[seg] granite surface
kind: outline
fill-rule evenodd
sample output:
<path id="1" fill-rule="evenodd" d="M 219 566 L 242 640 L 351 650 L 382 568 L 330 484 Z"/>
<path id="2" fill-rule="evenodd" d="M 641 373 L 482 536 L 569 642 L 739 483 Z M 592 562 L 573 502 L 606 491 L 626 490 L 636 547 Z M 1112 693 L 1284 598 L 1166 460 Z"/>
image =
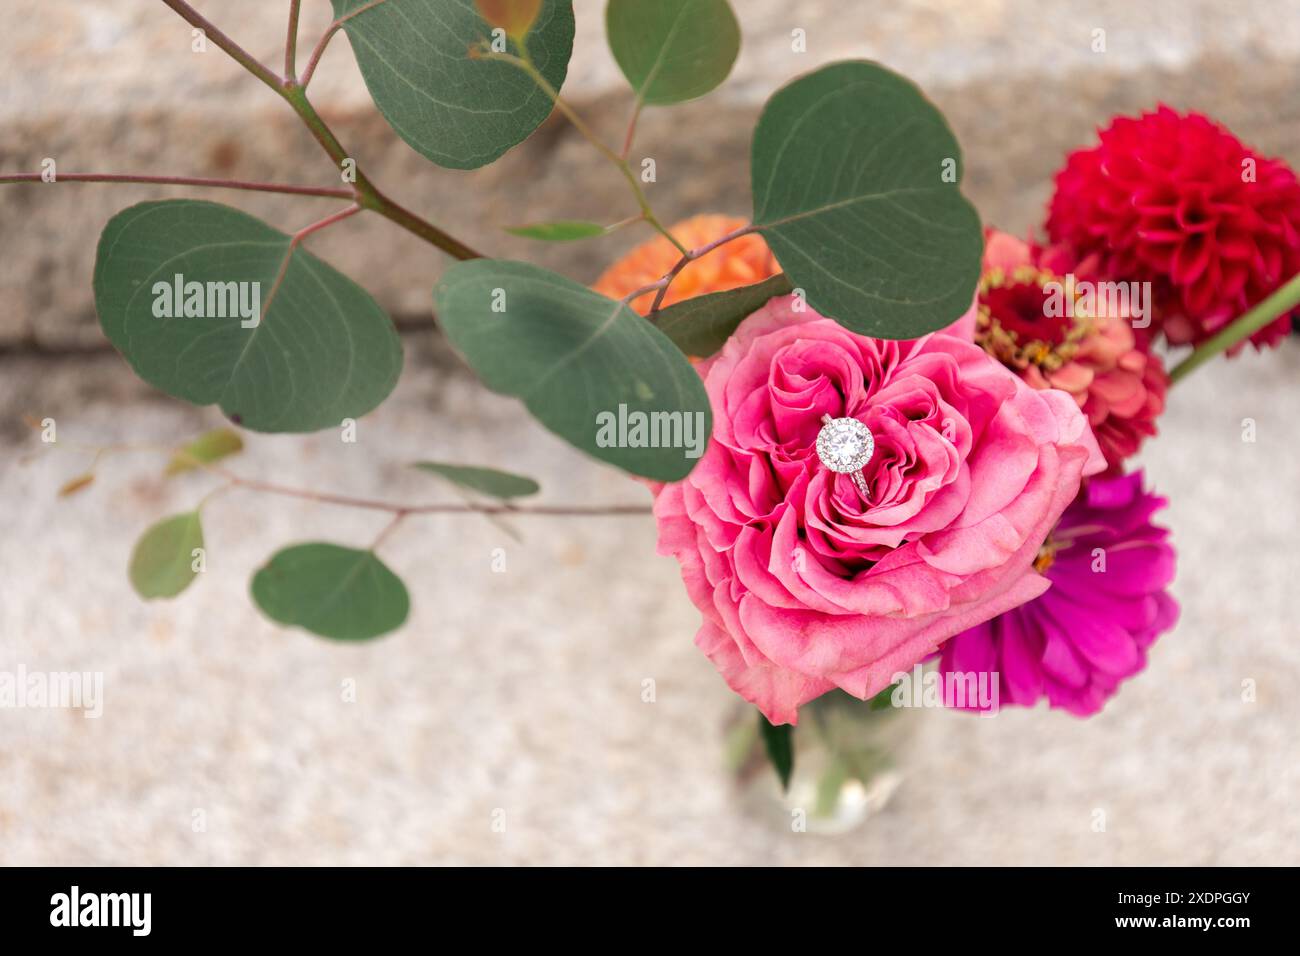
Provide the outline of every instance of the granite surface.
<path id="1" fill-rule="evenodd" d="M 32 433 L 6 430 L 0 496 L 6 503 L 0 556 L 0 669 L 103 671 L 105 712 L 98 720 L 61 710 L 0 710 L 0 863 L 1089 863 L 1300 863 L 1299 656 L 1293 610 L 1300 447 L 1293 438 L 1300 401 L 1300 349 L 1290 342 L 1282 351 L 1209 366 L 1173 393 L 1160 438 L 1141 456 L 1152 481 L 1172 502 L 1165 516 L 1181 556 L 1175 590 L 1183 621 L 1156 645 L 1149 669 L 1090 722 L 1039 709 L 985 720 L 945 712 L 911 711 L 921 725 L 895 802 L 858 832 L 835 840 L 791 832 L 778 821 L 745 813 L 723 767 L 722 727 L 734 700 L 692 642 L 699 616 L 682 591 L 674 561 L 656 557 L 650 518 L 517 519 L 522 543 L 477 517 L 413 519 L 381 551 L 412 588 L 413 616 L 402 631 L 365 647 L 342 647 L 268 624 L 248 601 L 247 578 L 276 548 L 297 540 L 369 543 L 384 516 L 237 491 L 205 506 L 208 570 L 178 601 L 144 604 L 131 593 L 124 572 L 133 540 L 155 518 L 190 508 L 214 482 L 204 474 L 161 480 L 161 458 L 147 452 L 108 457 L 91 489 L 60 501 L 54 490 L 84 468 L 86 456 L 64 445 L 178 441 L 217 420 L 149 393 L 114 356 L 82 361 L 74 376 L 47 359 L 0 360 L 0 413 L 55 417 L 62 447 L 43 448 Z M 395 397 L 361 424 L 359 439 L 252 437 L 238 470 L 286 483 L 408 501 L 435 500 L 441 492 L 401 463 L 423 457 L 518 466 L 540 478 L 546 502 L 640 502 L 648 495 L 618 473 L 585 460 L 535 425 L 514 402 L 487 394 L 435 347 L 411 340 L 407 372 Z M 655 703 L 641 701 L 644 679 L 655 680 Z M 1246 418 L 1255 420 L 1256 442 L 1242 442 Z M 193 811 L 204 810 L 206 831 L 193 833 Z M 492 571 L 496 548 L 505 552 L 505 573 Z M 505 810 L 506 832 L 491 828 L 496 810 Z M 1097 809 L 1106 813 L 1105 833 L 1092 829 Z"/>
<path id="2" fill-rule="evenodd" d="M 1135 112 L 1161 102 L 1211 112 L 1264 151 L 1300 158 L 1300 19 L 1291 0 L 1225 4 L 1212 0 L 1049 2 L 1038 0 L 900 0 L 885 4 L 820 0 L 741 0 L 744 44 L 733 76 L 710 96 L 688 105 L 644 110 L 633 157 L 656 159 L 658 179 L 647 191 L 664 221 L 707 210 L 749 215 L 748 156 L 752 125 L 763 100 L 785 81 L 834 59 L 872 57 L 916 80 L 944 110 L 965 148 L 967 192 L 989 220 L 1020 232 L 1037 224 L 1050 177 L 1067 150 L 1091 140 L 1095 126 L 1116 112 Z M 192 53 L 190 26 L 156 0 L 8 0 L 6 30 L 0 32 L 0 171 L 36 173 L 47 156 L 64 172 L 133 172 L 335 185 L 333 166 L 282 100 L 213 47 Z M 553 218 L 621 219 L 636 212 L 623 181 L 569 126 L 555 119 L 492 167 L 471 172 L 438 169 L 397 139 L 370 105 L 345 37 L 330 44 L 310 88 L 314 103 L 374 180 L 409 206 L 490 255 L 530 259 L 587 281 L 642 233 L 629 229 L 609 243 L 539 244 L 504 234 L 505 226 Z M 0 187 L 0 346 L 91 349 L 101 343 L 89 283 L 97 237 L 111 215 L 136 202 L 166 196 L 196 196 L 235 205 L 289 233 L 329 213 L 334 201 L 169 187 L 64 183 Z M 375 215 L 313 237 L 312 248 L 331 264 L 361 281 L 403 322 L 429 322 L 429 290 L 444 261 L 439 253 Z M 576 0 L 578 34 L 565 92 L 609 143 L 622 140 L 631 99 L 603 42 L 602 2 Z M 262 0 L 196 0 L 195 4 L 256 56 L 278 68 L 283 56 L 285 3 Z M 307 0 L 300 29 L 301 47 L 309 50 L 330 18 L 325 0 Z M 807 52 L 792 51 L 793 30 L 804 30 Z M 1104 31 L 1104 50 L 1094 50 L 1096 30 Z"/>
<path id="3" fill-rule="evenodd" d="M 473 516 L 411 520 L 381 550 L 412 590 L 412 618 L 401 631 L 364 647 L 339 646 L 269 624 L 248 600 L 248 576 L 278 547 L 299 540 L 369 543 L 384 516 L 234 490 L 204 506 L 209 569 L 178 601 L 141 603 L 124 575 L 133 540 L 157 517 L 191 508 L 214 484 L 205 474 L 162 479 L 163 458 L 149 450 L 108 456 L 84 493 L 58 500 L 56 488 L 87 466 L 86 446 L 177 442 L 220 421 L 143 386 L 100 338 L 87 295 L 95 236 L 120 206 L 169 191 L 2 186 L 0 194 L 0 651 L 0 670 L 103 672 L 103 713 L 0 709 L 0 863 L 125 864 L 285 863 L 1206 864 L 1300 864 L 1300 655 L 1294 603 L 1300 509 L 1300 349 L 1294 339 L 1278 351 L 1210 365 L 1172 393 L 1159 438 L 1141 455 L 1179 549 L 1180 625 L 1156 645 L 1149 669 L 1090 722 L 1042 709 L 985 719 L 921 710 L 903 785 L 883 814 L 846 837 L 815 837 L 745 810 L 723 766 L 722 728 L 735 700 L 691 641 L 699 620 L 647 517 L 516 520 L 522 541 Z M 1209 110 L 1263 149 L 1300 161 L 1300 20 L 1291 3 L 1032 3 L 1027 0 L 909 0 L 892 5 L 740 0 L 747 44 L 735 77 L 716 96 L 679 110 L 649 110 L 638 146 L 662 160 L 653 199 L 667 217 L 707 207 L 745 213 L 747 133 L 760 100 L 783 79 L 837 56 L 875 56 L 916 77 L 945 108 L 968 154 L 968 190 L 988 220 L 1022 232 L 1037 221 L 1053 168 L 1109 114 L 1162 101 Z M 66 168 L 126 169 L 146 158 L 174 172 L 293 178 L 327 182 L 330 172 L 273 98 L 216 54 L 190 55 L 188 29 L 160 4 L 137 0 L 10 0 L 20 11 L 0 40 L 0 169 L 24 168 L 53 152 Z M 403 464 L 426 457 L 514 467 L 539 477 L 546 502 L 648 502 L 645 490 L 551 437 L 510 400 L 487 394 L 428 331 L 412 331 L 400 387 L 346 445 L 333 432 L 307 437 L 250 436 L 239 472 L 325 490 L 421 502 L 445 493 Z M 413 190 L 412 204 L 503 254 L 526 255 L 590 279 L 618 246 L 542 252 L 500 237 L 499 225 L 541 215 L 605 216 L 626 199 L 563 126 L 550 127 L 499 166 L 472 174 L 437 172 L 385 133 L 351 83 L 345 42 L 324 59 L 317 96 L 382 184 Z M 368 280 L 398 317 L 423 322 L 438 257 L 381 223 L 358 222 L 312 247 L 346 271 Z M 571 89 L 612 138 L 627 108 L 599 42 L 599 4 L 578 0 L 580 36 Z M 255 54 L 275 59 L 282 4 L 227 0 L 220 7 Z M 299 203 L 233 199 L 286 229 L 303 221 Z M 23 414 L 56 419 L 60 444 L 50 449 L 19 421 Z M 308 1 L 302 36 L 313 39 L 327 18 L 326 3 Z M 792 57 L 787 38 L 796 25 L 808 29 L 810 53 Z M 1108 53 L 1090 51 L 1095 28 L 1107 28 Z"/>

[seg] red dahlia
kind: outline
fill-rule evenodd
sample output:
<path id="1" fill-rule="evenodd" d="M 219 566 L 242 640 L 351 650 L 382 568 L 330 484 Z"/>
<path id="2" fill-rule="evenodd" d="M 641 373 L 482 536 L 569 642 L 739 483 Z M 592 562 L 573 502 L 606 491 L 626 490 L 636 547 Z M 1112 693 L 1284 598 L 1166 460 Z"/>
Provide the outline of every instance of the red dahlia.
<path id="1" fill-rule="evenodd" d="M 1100 145 L 1072 153 L 1057 177 L 1046 226 L 1053 241 L 1069 245 L 1080 257 L 1095 253 L 1101 257 L 1101 272 L 1112 278 L 1151 282 L 1159 326 L 1173 344 L 1200 343 L 1300 270 L 1300 179 L 1283 161 L 1257 155 L 1223 127 L 1198 112 L 1181 115 L 1164 105 L 1137 118 L 1119 117 L 1099 133 Z M 1291 326 L 1288 313 L 1251 336 L 1257 346 L 1278 344 Z"/>

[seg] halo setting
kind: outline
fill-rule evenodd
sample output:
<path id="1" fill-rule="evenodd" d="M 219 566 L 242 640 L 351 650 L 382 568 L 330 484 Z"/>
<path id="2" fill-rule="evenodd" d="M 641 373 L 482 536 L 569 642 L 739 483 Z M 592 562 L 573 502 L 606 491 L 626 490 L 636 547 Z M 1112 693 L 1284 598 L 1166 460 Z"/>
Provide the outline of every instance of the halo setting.
<path id="1" fill-rule="evenodd" d="M 854 418 L 842 418 L 832 419 L 828 416 L 823 416 L 824 424 L 816 440 L 816 448 L 819 459 L 830 470 L 837 473 L 851 474 L 857 472 L 870 461 L 874 453 L 874 435 L 866 425 Z"/>

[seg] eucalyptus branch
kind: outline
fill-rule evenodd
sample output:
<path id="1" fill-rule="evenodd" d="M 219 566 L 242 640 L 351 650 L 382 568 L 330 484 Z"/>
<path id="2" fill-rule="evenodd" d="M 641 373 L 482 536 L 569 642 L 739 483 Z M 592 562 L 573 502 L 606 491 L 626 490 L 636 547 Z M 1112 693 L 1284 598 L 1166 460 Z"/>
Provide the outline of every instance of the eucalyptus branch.
<path id="1" fill-rule="evenodd" d="M 634 106 L 625 134 L 623 147 L 620 154 L 620 159 L 626 162 L 631 150 L 640 114 L 645 102 L 638 93 Z"/>
<path id="2" fill-rule="evenodd" d="M 347 21 L 386 1 L 384 0 L 370 0 L 372 1 L 334 20 L 327 29 L 318 42 L 309 58 L 307 66 L 298 82 L 301 87 L 305 88 L 314 74 L 316 67 L 331 39 Z M 291 71 L 286 71 L 286 76 L 292 79 L 293 75 Z"/>
<path id="3" fill-rule="evenodd" d="M 46 447 L 56 450 L 78 452 L 94 456 L 87 472 L 92 472 L 99 462 L 110 455 L 129 453 L 152 453 L 179 460 L 224 480 L 223 489 L 236 488 L 353 509 L 385 512 L 397 516 L 474 514 L 492 516 L 522 515 L 527 516 L 579 517 L 631 516 L 652 514 L 652 506 L 629 504 L 566 504 L 554 505 L 474 502 L 400 503 L 321 491 L 246 477 L 218 464 L 199 458 L 179 447 L 156 443 L 124 443 L 88 446 L 65 442 L 58 442 Z M 40 427 L 32 418 L 28 423 L 33 427 Z"/>
<path id="4" fill-rule="evenodd" d="M 279 269 L 262 306 L 262 312 L 264 316 L 268 313 L 286 274 L 295 249 L 310 235 L 361 211 L 361 207 L 355 202 L 344 209 L 307 226 L 294 233 L 287 247 Z"/>
<path id="5" fill-rule="evenodd" d="M 616 153 L 603 142 L 577 112 L 559 93 L 536 67 L 521 41 L 516 40 L 520 47 L 520 56 L 480 49 L 479 54 L 483 57 L 509 63 L 524 71 L 539 87 L 582 136 L 619 170 L 631 189 L 641 212 L 641 217 L 657 231 L 668 239 L 684 256 L 689 252 L 655 215 L 643 190 L 626 158 Z"/>
<path id="6" fill-rule="evenodd" d="M 662 286 L 658 289 L 647 316 L 653 322 L 657 316 L 671 284 L 689 262 L 694 260 L 688 257 L 682 257 L 664 278 Z"/>
<path id="7" fill-rule="evenodd" d="M 217 45 L 289 103 L 338 168 L 351 156 L 308 100 L 303 86 L 291 77 L 278 77 L 183 0 L 161 0 L 168 6 L 193 25 L 203 30 Z M 457 259 L 480 258 L 480 254 L 431 223 L 401 206 L 381 192 L 365 175 L 358 164 L 351 194 L 361 207 L 374 211 Z M 375 1 L 336 21 L 336 25 L 372 7 L 383 0 Z"/>
<path id="8" fill-rule="evenodd" d="M 609 234 L 633 224 L 644 221 L 644 214 L 638 213 L 634 215 L 624 218 L 605 227 L 605 234 Z"/>
<path id="9" fill-rule="evenodd" d="M 318 503 L 365 510 L 383 511 L 401 517 L 420 515 L 447 514 L 475 514 L 495 516 L 621 516 L 646 515 L 652 512 L 652 506 L 623 504 L 605 505 L 553 505 L 497 504 L 470 502 L 415 504 L 399 504 L 380 500 L 328 493 L 243 477 L 221 467 L 208 464 L 206 469 L 224 477 L 232 486 L 279 496 L 300 498 Z"/>
<path id="10" fill-rule="evenodd" d="M 74 173 L 58 173 L 48 183 L 71 182 L 179 185 L 209 188 L 218 188 L 344 199 L 353 199 L 355 195 L 352 190 L 344 188 L 333 188 L 215 178 L 122 174 Z M 34 173 L 0 175 L 0 184 L 32 182 L 44 182 L 43 174 Z"/>
<path id="11" fill-rule="evenodd" d="M 215 25 L 183 0 L 163 0 L 161 1 L 194 26 L 203 31 L 204 35 L 212 41 L 253 75 L 277 92 L 282 92 L 283 80 L 276 75 Z"/>
<path id="12" fill-rule="evenodd" d="M 364 208 L 375 211 L 452 256 L 460 260 L 480 258 L 481 254 L 400 205 L 382 193 L 357 164 L 355 168 L 354 190 L 357 202 Z M 338 167 L 351 157 L 330 128 L 319 115 L 308 99 L 304 89 L 297 85 L 288 85 L 282 91 L 282 95 L 303 121 L 326 153 Z"/>
<path id="13" fill-rule="evenodd" d="M 723 245 L 743 236 L 756 232 L 757 228 L 751 224 L 732 231 L 693 250 L 685 252 L 669 271 L 660 279 L 634 290 L 625 296 L 622 301 L 629 304 L 641 296 L 651 292 L 658 292 L 647 317 L 653 321 L 659 310 L 671 284 L 689 263 L 701 258 Z"/>
<path id="14" fill-rule="evenodd" d="M 1200 345 L 1170 372 L 1171 383 L 1177 383 L 1210 359 L 1243 341 L 1278 318 L 1300 305 L 1300 274 L 1297 274 L 1263 300 Z"/>
<path id="15" fill-rule="evenodd" d="M 284 75 L 286 79 L 293 79 L 296 74 L 296 53 L 301 0 L 290 0 L 290 5 L 285 52 L 285 58 Z"/>

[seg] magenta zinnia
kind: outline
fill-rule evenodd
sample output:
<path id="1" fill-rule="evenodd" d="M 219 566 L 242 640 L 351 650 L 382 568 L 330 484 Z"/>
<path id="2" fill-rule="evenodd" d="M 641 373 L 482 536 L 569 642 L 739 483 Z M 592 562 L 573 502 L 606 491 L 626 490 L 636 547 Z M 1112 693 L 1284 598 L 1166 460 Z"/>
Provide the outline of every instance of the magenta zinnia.
<path id="1" fill-rule="evenodd" d="M 942 647 L 941 672 L 968 675 L 988 672 L 999 678 L 999 703 L 1030 706 L 1045 696 L 1050 705 L 1084 717 L 1100 710 L 1122 681 L 1145 668 L 1147 649 L 1177 620 L 1178 606 L 1165 590 L 1175 574 L 1175 552 L 1167 540 L 1168 531 L 1151 523 L 1152 514 L 1166 505 L 1166 499 L 1143 491 L 1141 470 L 1118 478 L 1093 478 L 1065 513 L 1042 549 L 1036 566 L 1052 583 L 1040 597 L 952 638 Z"/>

